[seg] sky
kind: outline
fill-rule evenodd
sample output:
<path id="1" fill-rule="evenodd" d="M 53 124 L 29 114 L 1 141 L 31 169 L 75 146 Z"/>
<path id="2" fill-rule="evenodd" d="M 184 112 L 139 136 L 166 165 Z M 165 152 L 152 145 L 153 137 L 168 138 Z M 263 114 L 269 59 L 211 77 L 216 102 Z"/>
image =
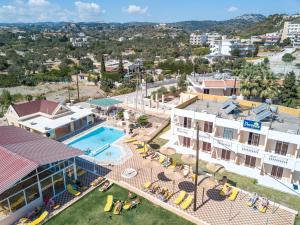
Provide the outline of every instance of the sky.
<path id="1" fill-rule="evenodd" d="M 189 20 L 223 20 L 230 19 L 243 14 L 250 13 L 257 13 L 267 15 L 278 13 L 283 13 L 292 14 L 300 12 L 300 0 L 208 0 L 117 0 L 0 0 L 0 22 L 40 22 L 51 21 L 55 22 L 62 21 L 85 22 L 130 22 L 134 21 L 147 22 L 173 22 Z"/>

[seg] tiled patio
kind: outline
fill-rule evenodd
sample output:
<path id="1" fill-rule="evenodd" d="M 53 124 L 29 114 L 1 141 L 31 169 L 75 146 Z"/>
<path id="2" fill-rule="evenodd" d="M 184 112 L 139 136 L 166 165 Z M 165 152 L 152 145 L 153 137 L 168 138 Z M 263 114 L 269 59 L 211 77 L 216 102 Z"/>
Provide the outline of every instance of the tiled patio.
<path id="1" fill-rule="evenodd" d="M 215 225 L 250 225 L 248 224 L 255 225 L 267 224 L 278 225 L 289 225 L 294 224 L 295 215 L 289 211 L 279 208 L 278 205 L 271 205 L 265 214 L 246 206 L 245 203 L 249 196 L 244 193 L 240 193 L 235 201 L 229 201 L 219 195 L 220 186 L 216 186 L 215 188 L 210 188 L 202 182 L 198 186 L 197 209 L 194 213 L 192 204 L 186 211 L 186 212 L 207 223 Z M 140 189 L 143 184 L 147 181 L 150 181 L 151 174 L 149 168 L 143 168 L 142 163 L 143 159 L 138 154 L 134 152 L 133 156 L 122 165 L 106 167 L 97 166 L 96 169 L 98 174 L 105 176 L 119 183 L 124 182 L 133 187 Z M 185 178 L 176 182 L 175 189 L 175 193 L 167 204 L 181 210 L 180 207 L 173 204 L 174 199 L 177 197 L 180 190 L 184 190 L 189 194 L 193 194 L 194 187 L 191 179 Z M 167 178 L 164 174 L 165 167 L 158 167 L 153 169 L 153 181 L 158 183 L 162 187 L 166 187 L 170 190 L 172 190 L 172 181 Z M 138 175 L 134 178 L 128 179 L 122 177 L 121 174 L 126 168 L 133 168 L 138 171 Z M 94 170 L 94 165 L 84 162 L 78 161 L 77 165 L 92 171 Z M 202 193 L 204 189 L 204 198 L 202 204 Z"/>

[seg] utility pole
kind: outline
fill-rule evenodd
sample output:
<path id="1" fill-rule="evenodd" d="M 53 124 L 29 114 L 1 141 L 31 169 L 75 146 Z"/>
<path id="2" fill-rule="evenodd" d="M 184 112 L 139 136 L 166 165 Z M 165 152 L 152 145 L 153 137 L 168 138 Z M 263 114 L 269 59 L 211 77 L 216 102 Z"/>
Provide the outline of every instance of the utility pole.
<path id="1" fill-rule="evenodd" d="M 78 102 L 80 98 L 79 89 L 79 83 L 78 78 L 79 74 L 77 74 L 76 79 L 77 92 L 77 96 Z M 81 75 L 81 70 L 80 73 Z"/>
<path id="2" fill-rule="evenodd" d="M 196 211 L 197 205 L 197 194 L 198 178 L 198 167 L 199 161 L 198 163 L 199 155 L 199 124 L 197 121 L 196 126 L 196 165 L 195 178 L 194 197 L 194 204 L 193 211 Z"/>

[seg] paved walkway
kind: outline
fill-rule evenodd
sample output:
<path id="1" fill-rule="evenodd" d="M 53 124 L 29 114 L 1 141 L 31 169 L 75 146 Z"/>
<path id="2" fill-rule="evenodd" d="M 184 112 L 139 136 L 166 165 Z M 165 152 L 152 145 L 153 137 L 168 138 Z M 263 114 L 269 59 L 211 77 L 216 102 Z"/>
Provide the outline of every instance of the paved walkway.
<path id="1" fill-rule="evenodd" d="M 197 219 L 213 225 L 259 225 L 263 224 L 282 225 L 289 225 L 294 224 L 295 215 L 291 212 L 280 208 L 276 205 L 271 205 L 265 214 L 246 206 L 245 203 L 249 196 L 244 193 L 240 193 L 234 202 L 227 200 L 219 195 L 220 186 L 208 186 L 206 181 L 200 181 L 198 186 L 197 209 L 194 213 L 192 205 L 185 211 Z M 143 168 L 142 163 L 143 159 L 138 154 L 134 152 L 133 156 L 122 165 L 106 167 L 97 166 L 96 171 L 101 175 L 111 179 L 119 183 L 126 183 L 127 185 L 141 190 L 141 186 L 147 181 L 149 181 L 151 176 L 150 169 L 146 168 Z M 175 189 L 175 193 L 167 203 L 169 206 L 175 207 L 180 211 L 184 212 L 181 208 L 173 203 L 174 199 L 178 196 L 180 190 L 184 190 L 189 194 L 193 195 L 194 186 L 191 179 L 185 178 L 176 182 Z M 166 187 L 171 191 L 173 182 L 164 175 L 165 168 L 161 167 L 153 169 L 153 181 L 157 183 L 162 187 Z M 133 168 L 137 170 L 139 174 L 135 177 L 130 179 L 122 178 L 121 173 L 127 168 Z M 92 171 L 94 166 L 85 162 L 78 162 L 77 165 Z M 145 192 L 146 196 L 151 194 Z M 202 193 L 204 198 L 202 199 Z M 171 207 L 168 209 L 172 210 Z"/>

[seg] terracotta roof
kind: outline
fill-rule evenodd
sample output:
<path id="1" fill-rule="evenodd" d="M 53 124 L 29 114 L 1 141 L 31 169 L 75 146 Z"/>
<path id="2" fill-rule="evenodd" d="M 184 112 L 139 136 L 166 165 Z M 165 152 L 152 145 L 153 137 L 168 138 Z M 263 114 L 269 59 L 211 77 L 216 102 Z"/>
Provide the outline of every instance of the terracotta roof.
<path id="1" fill-rule="evenodd" d="M 82 152 L 59 142 L 55 141 L 34 133 L 32 133 L 20 128 L 12 126 L 0 126 L 0 149 L 1 147 L 0 156 L 0 193 L 7 189 L 18 180 L 22 179 L 27 174 L 39 166 L 81 155 Z"/>
<path id="2" fill-rule="evenodd" d="M 19 104 L 13 104 L 12 106 L 17 113 L 20 117 L 36 113 L 40 112 L 45 113 L 49 115 L 53 115 L 52 114 L 57 107 L 58 107 L 59 103 L 47 100 L 37 100 L 33 101 Z"/>

